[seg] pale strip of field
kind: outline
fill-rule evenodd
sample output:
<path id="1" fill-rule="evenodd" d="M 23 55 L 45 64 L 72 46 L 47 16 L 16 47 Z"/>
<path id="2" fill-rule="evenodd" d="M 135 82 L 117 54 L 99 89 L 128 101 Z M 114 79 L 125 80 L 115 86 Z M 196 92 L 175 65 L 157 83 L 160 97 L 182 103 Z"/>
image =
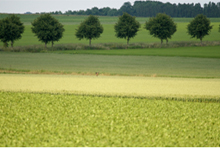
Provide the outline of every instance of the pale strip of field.
<path id="1" fill-rule="evenodd" d="M 136 77 L 114 76 L 80 76 L 76 75 L 72 76 L 68 75 L 43 75 L 11 74 L 0 74 L 0 90 L 7 91 L 17 91 L 40 92 L 51 92 L 89 94 L 111 95 L 134 96 L 144 96 L 148 97 L 152 96 L 165 97 L 184 97 L 215 98 L 219 98 L 220 94 L 220 79 L 204 79 L 182 78 L 169 78 L 147 77 Z"/>

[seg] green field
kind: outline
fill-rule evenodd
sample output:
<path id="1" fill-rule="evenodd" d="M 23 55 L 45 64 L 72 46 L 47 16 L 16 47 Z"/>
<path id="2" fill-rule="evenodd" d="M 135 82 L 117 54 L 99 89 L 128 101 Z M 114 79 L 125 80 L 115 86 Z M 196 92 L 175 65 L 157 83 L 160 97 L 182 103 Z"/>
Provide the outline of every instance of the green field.
<path id="1" fill-rule="evenodd" d="M 103 50 L 94 49 L 88 50 L 65 50 L 53 51 L 49 48 L 39 53 L 0 51 L 0 147 L 88 147 L 189 147 L 220 147 L 220 46 L 213 41 L 220 41 L 220 33 L 216 31 L 220 22 L 220 18 L 211 18 L 214 28 L 209 36 L 205 37 L 203 41 L 212 41 L 212 46 L 183 47 L 173 48 L 119 49 Z M 88 44 L 87 40 L 78 41 L 74 35 L 76 27 L 88 16 L 59 16 L 55 16 L 64 26 L 66 30 L 62 39 L 57 44 Z M 115 38 L 113 26 L 119 17 L 99 17 L 104 27 L 104 32 L 99 39 L 92 41 L 92 44 L 116 44 L 126 44 L 126 40 Z M 22 21 L 25 25 L 25 32 L 21 40 L 15 42 L 15 46 L 19 46 L 42 45 L 31 31 L 30 22 L 40 15 L 20 15 Z M 171 48 L 174 43 L 183 44 L 197 41 L 186 34 L 186 26 L 192 18 L 173 18 L 179 28 L 170 42 Z M 131 40 L 131 44 L 147 43 L 152 44 L 161 42 L 158 39 L 151 37 L 147 31 L 143 29 L 143 23 L 149 18 L 136 18 L 142 25 L 142 27 L 135 38 Z M 0 14 L 0 19 L 7 15 Z M 97 77 L 95 72 L 100 72 Z"/>
<path id="2" fill-rule="evenodd" d="M 97 72 L 101 73 L 99 74 L 109 75 L 146 76 L 150 76 L 155 75 L 158 77 L 179 77 L 202 78 L 220 78 L 220 58 L 199 58 L 189 57 L 149 56 L 131 56 L 107 55 L 73 54 L 66 54 L 44 53 L 20 53 L 0 52 L 0 69 L 3 70 L 31 71 L 40 71 L 59 72 L 63 72 L 69 74 L 73 73 L 78 74 L 88 74 L 93 75 Z M 219 57 L 219 49 L 217 53 Z M 212 55 L 216 54 L 214 51 Z M 126 54 L 126 50 L 121 50 L 124 51 Z"/>
<path id="3" fill-rule="evenodd" d="M 191 57 L 210 58 L 220 58 L 220 47 L 218 46 L 208 46 L 204 47 L 188 47 L 168 48 L 158 48 L 138 49 L 115 49 L 107 50 L 94 50 L 96 49 L 88 50 L 67 50 L 53 51 L 49 51 L 49 53 L 74 54 L 85 54 L 104 55 L 126 55 L 133 56 L 131 55 L 140 56 L 160 56 L 179 57 Z"/>
<path id="4" fill-rule="evenodd" d="M 88 41 L 86 39 L 82 40 L 78 40 L 75 36 L 75 30 L 79 25 L 87 16 L 55 16 L 57 15 L 53 16 L 58 19 L 62 24 L 64 24 L 65 31 L 63 37 L 59 42 L 55 43 L 56 44 L 67 44 L 71 43 L 76 44 L 80 43 L 84 44 L 88 44 Z M 92 39 L 92 44 L 107 43 L 122 43 L 126 44 L 126 40 L 122 39 L 116 38 L 114 30 L 114 25 L 117 21 L 119 17 L 99 17 L 100 21 L 104 28 L 104 31 L 100 38 L 93 40 Z M 25 24 L 25 31 L 22 36 L 22 39 L 15 41 L 14 47 L 15 46 L 40 45 L 44 44 L 38 41 L 38 40 L 31 31 L 31 23 L 34 19 L 38 17 L 40 15 L 18 15 L 21 17 L 21 21 Z M 170 41 L 170 42 L 191 41 L 198 41 L 199 43 L 199 40 L 193 39 L 186 33 L 186 27 L 193 18 L 174 18 L 174 20 L 177 24 L 177 31 L 174 35 Z M 141 27 L 140 30 L 136 36 L 130 40 L 130 43 L 150 43 L 154 42 L 159 43 L 160 41 L 159 39 L 152 37 L 146 29 L 144 29 L 144 23 L 150 18 L 144 18 L 138 17 L 137 20 L 141 23 Z M 205 36 L 203 40 L 206 41 L 219 41 L 220 39 L 220 34 L 218 31 L 218 27 L 220 23 L 220 19 L 218 18 L 211 18 L 211 23 L 212 21 L 213 28 L 210 35 L 209 36 Z M 0 14 L 0 19 L 6 17 L 7 15 Z M 0 42 L 0 46 L 4 46 L 2 42 Z"/>

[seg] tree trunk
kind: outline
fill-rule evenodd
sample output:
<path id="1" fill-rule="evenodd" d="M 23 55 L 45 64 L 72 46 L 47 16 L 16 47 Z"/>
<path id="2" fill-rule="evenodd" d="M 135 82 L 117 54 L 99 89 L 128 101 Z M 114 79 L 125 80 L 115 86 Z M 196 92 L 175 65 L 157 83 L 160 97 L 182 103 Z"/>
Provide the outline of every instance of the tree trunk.
<path id="1" fill-rule="evenodd" d="M 163 43 L 163 39 L 161 39 L 161 47 Z"/>
<path id="2" fill-rule="evenodd" d="M 45 49 L 47 47 L 47 43 L 45 41 Z"/>
<path id="3" fill-rule="evenodd" d="M 126 49 L 128 49 L 129 44 L 129 40 L 130 40 L 128 37 L 127 41 L 127 45 Z"/>
<path id="4" fill-rule="evenodd" d="M 202 37 L 200 37 L 200 40 L 202 46 Z"/>
<path id="5" fill-rule="evenodd" d="M 91 39 L 89 39 L 89 45 L 91 49 Z"/>
<path id="6" fill-rule="evenodd" d="M 166 39 L 166 44 L 168 44 L 168 39 Z"/>
<path id="7" fill-rule="evenodd" d="M 4 42 L 4 47 L 8 47 L 8 43 L 6 42 Z"/>
<path id="8" fill-rule="evenodd" d="M 54 43 L 52 40 L 52 48 L 54 44 Z"/>
<path id="9" fill-rule="evenodd" d="M 13 49 L 13 41 L 11 41 L 11 46 Z"/>

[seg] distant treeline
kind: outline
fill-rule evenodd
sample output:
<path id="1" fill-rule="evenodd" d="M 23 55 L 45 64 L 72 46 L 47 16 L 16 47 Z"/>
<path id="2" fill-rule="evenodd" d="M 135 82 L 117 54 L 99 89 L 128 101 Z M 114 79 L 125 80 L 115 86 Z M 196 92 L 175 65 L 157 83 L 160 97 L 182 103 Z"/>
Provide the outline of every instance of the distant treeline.
<path id="1" fill-rule="evenodd" d="M 165 13 L 170 16 L 173 17 L 194 17 L 199 14 L 203 14 L 207 16 L 208 17 L 220 17 L 220 2 L 216 3 L 212 2 L 210 2 L 202 7 L 200 3 L 182 4 L 178 4 L 164 3 L 157 1 L 135 1 L 133 7 L 130 2 L 125 2 L 120 8 L 120 9 L 111 8 L 107 7 L 101 8 L 94 7 L 91 9 L 84 10 L 74 11 L 69 10 L 64 13 L 60 12 L 62 11 L 51 12 L 51 14 L 55 14 L 76 15 L 89 15 L 110 16 L 119 16 L 123 14 L 123 12 L 126 12 L 133 16 L 142 17 L 149 17 L 156 16 L 157 13 Z"/>

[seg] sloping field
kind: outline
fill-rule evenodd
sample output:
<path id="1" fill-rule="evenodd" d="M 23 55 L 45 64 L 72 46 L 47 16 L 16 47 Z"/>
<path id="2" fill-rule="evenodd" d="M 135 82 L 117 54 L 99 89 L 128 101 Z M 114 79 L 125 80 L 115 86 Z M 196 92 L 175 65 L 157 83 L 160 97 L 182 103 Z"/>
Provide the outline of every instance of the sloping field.
<path id="1" fill-rule="evenodd" d="M 39 92 L 54 92 L 83 94 L 98 95 L 106 95 L 115 96 L 113 95 L 126 96 L 156 97 L 160 97 L 195 98 L 219 98 L 220 94 L 220 79 L 204 79 L 182 78 L 164 78 L 142 77 L 102 76 L 78 76 L 56 75 L 41 75 L 5 74 L 0 76 L 0 90 L 9 91 L 16 91 Z"/>

